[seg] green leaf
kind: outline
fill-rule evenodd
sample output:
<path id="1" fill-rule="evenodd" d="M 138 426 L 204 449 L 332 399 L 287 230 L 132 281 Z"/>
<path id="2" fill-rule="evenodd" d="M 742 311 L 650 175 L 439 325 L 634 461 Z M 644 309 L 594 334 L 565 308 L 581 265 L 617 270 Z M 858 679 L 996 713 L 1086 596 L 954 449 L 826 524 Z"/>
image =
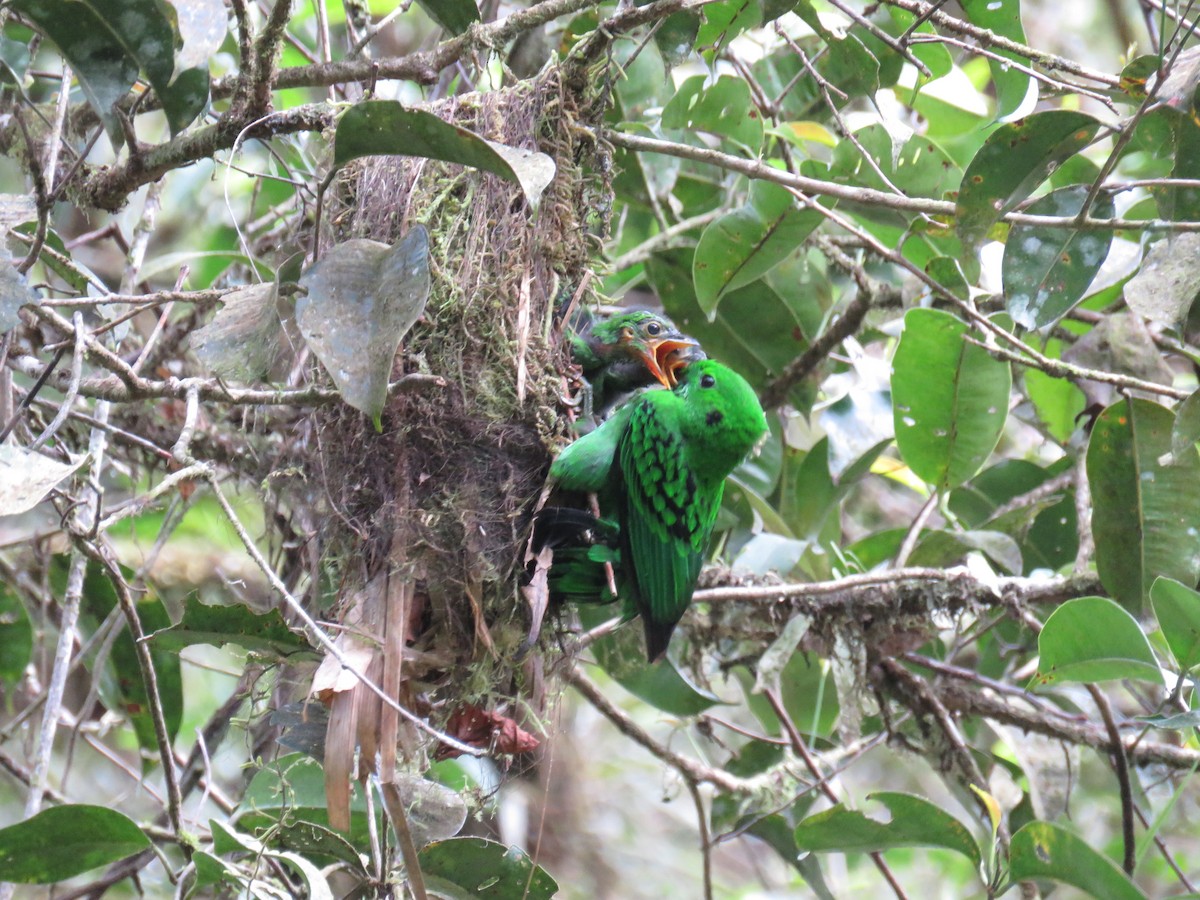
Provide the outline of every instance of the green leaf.
<path id="1" fill-rule="evenodd" d="M 1150 597 L 1156 618 L 1163 635 L 1181 673 L 1188 673 L 1200 663 L 1200 593 L 1173 579 L 1158 577 L 1151 586 Z"/>
<path id="2" fill-rule="evenodd" d="M 910 310 L 905 317 L 905 327 L 893 361 L 892 384 L 896 441 L 902 457 L 916 475 L 941 490 L 961 484 L 977 472 L 995 447 L 1007 416 L 1011 374 L 1008 364 L 991 358 L 985 349 L 966 342 L 969 327 L 947 312 L 920 308 Z"/>
<path id="3" fill-rule="evenodd" d="M 1016 541 L 1009 535 L 993 530 L 979 530 L 959 531 L 937 530 L 926 533 L 922 536 L 909 561 L 912 566 L 947 567 L 962 561 L 967 554 L 973 551 L 981 552 L 1008 573 L 1014 575 L 1020 575 L 1024 568 L 1021 550 Z"/>
<path id="4" fill-rule="evenodd" d="M 1079 416 L 1088 404 L 1083 393 L 1071 380 L 1051 376 L 1037 369 L 1026 369 L 1023 376 L 1027 395 L 1033 403 L 1039 419 L 1044 423 L 1051 436 L 1064 445 L 1079 427 Z M 1061 358 L 1062 342 L 1057 339 L 1050 339 L 1041 349 L 1044 354 L 1053 359 Z"/>
<path id="5" fill-rule="evenodd" d="M 88 805 L 64 805 L 44 810 L 31 818 L 0 830 L 0 881 L 27 884 L 47 884 L 62 881 L 84 872 L 118 861 L 151 848 L 150 840 L 132 820 L 113 809 Z"/>
<path id="6" fill-rule="evenodd" d="M 1200 456 L 1185 453 L 1176 460 L 1169 456 L 1175 418 L 1169 410 L 1144 399 L 1121 400 L 1104 411 L 1094 425 L 1087 452 L 1086 466 L 1093 499 L 1093 528 L 1098 573 L 1107 591 L 1131 612 L 1140 613 L 1146 593 L 1159 574 L 1192 585 L 1200 578 Z M 1164 466 L 1164 459 L 1174 462 Z"/>
<path id="7" fill-rule="evenodd" d="M 1028 196 L 1046 179 L 1056 166 L 1088 145 L 1102 124 L 1090 115 L 1066 110 L 1049 110 L 1002 126 L 994 131 L 975 155 L 964 173 L 956 204 L 959 233 L 965 243 L 973 245 L 982 240 L 996 221 Z"/>
<path id="8" fill-rule="evenodd" d="M 177 649 L 197 644 L 220 646 L 235 644 L 253 652 L 285 657 L 300 652 L 308 652 L 313 649 L 303 635 L 293 631 L 287 626 L 279 610 L 275 609 L 258 615 L 244 605 L 238 604 L 223 606 L 204 604 L 193 594 L 185 600 L 183 615 L 179 623 L 155 632 L 149 636 L 154 645 L 166 649 Z"/>
<path id="9" fill-rule="evenodd" d="M 929 68 L 932 78 L 937 79 L 949 74 L 953 67 L 953 59 L 945 45 L 935 40 L 909 43 L 908 48 L 912 54 Z M 907 32 L 917 19 L 918 14 L 889 5 L 885 8 L 901 33 Z M 926 19 L 912 33 L 919 35 L 937 34 L 931 23 Z"/>
<path id="10" fill-rule="evenodd" d="M 16 593 L 4 586 L 0 586 L 0 680 L 11 686 L 20 680 L 31 658 L 33 633 L 31 623 L 27 612 Z"/>
<path id="11" fill-rule="evenodd" d="M 729 292 L 757 280 L 792 253 L 822 221 L 821 214 L 798 207 L 790 193 L 780 186 L 765 181 L 757 180 L 752 182 L 748 201 L 745 205 L 722 216 L 708 225 L 697 244 L 693 265 L 693 277 L 698 305 L 711 322 L 716 317 L 718 301 Z"/>
<path id="12" fill-rule="evenodd" d="M 120 616 L 117 626 L 120 632 L 113 642 L 101 682 L 101 696 L 109 707 L 128 716 L 141 747 L 157 755 L 158 743 L 149 704 L 149 695 L 141 671 L 137 650 L 124 618 Z M 158 692 L 169 737 L 174 740 L 182 722 L 183 698 L 181 663 L 178 652 L 152 647 L 150 654 L 156 678 Z M 88 630 L 94 632 L 119 605 L 116 591 L 106 572 L 96 562 L 89 562 L 85 574 L 81 621 Z M 170 626 L 171 620 L 161 600 L 149 592 L 138 599 L 136 610 L 145 634 Z M 65 590 L 67 570 L 65 557 L 57 557 L 51 571 L 51 580 L 57 590 Z M 124 571 L 127 581 L 133 573 Z M 88 665 L 95 666 L 93 656 Z"/>
<path id="13" fill-rule="evenodd" d="M 520 849 L 477 837 L 463 837 L 433 843 L 419 853 L 419 863 L 428 886 L 435 891 L 448 891 L 452 897 L 486 897 L 490 900 L 548 900 L 558 892 L 558 884 L 545 870 L 538 866 Z"/>
<path id="14" fill-rule="evenodd" d="M 372 100 L 354 104 L 338 121 L 334 141 L 334 166 L 340 167 L 357 158 L 374 155 L 409 155 L 461 164 L 490 172 L 521 186 L 532 208 L 536 209 L 543 192 L 554 177 L 555 167 L 552 159 L 544 154 L 488 141 L 465 129 L 447 122 L 430 112 L 406 108 L 397 101 Z"/>
<path id="15" fill-rule="evenodd" d="M 162 2 L 154 0 L 18 0 L 13 4 L 56 44 L 79 78 L 82 89 L 118 147 L 125 139 L 113 107 L 129 90 L 141 69 L 162 100 L 172 132 L 177 134 L 201 112 L 208 101 L 208 68 L 190 70 L 175 78 L 175 47 L 179 38 Z"/>
<path id="16" fill-rule="evenodd" d="M 789 718 L 803 734 L 811 738 L 828 738 L 833 735 L 840 711 L 836 687 L 829 663 L 812 652 L 797 651 L 792 654 L 779 675 L 780 695 Z M 751 692 L 758 678 L 743 667 L 735 670 L 744 690 L 747 704 L 768 734 L 782 735 L 780 720 L 765 696 Z"/>
<path id="17" fill-rule="evenodd" d="M 209 323 L 193 331 L 189 337 L 189 344 L 208 371 L 228 380 L 254 382 L 266 377 L 285 359 L 293 353 L 298 339 L 294 324 L 294 299 L 280 296 L 276 282 L 270 281 L 243 287 L 222 296 L 223 306 Z"/>
<path id="18" fill-rule="evenodd" d="M 806 818 L 797 826 L 795 836 L 797 847 L 806 851 L 873 852 L 905 847 L 934 847 L 948 849 L 966 856 L 977 868 L 981 861 L 979 848 L 966 826 L 935 804 L 919 796 L 896 792 L 877 792 L 867 796 L 884 804 L 891 814 L 891 822 L 884 823 L 841 805 Z"/>
<path id="19" fill-rule="evenodd" d="M 482 20 L 475 0 L 418 0 L 419 5 L 436 23 L 452 34 L 458 35 L 466 31 L 473 23 Z"/>
<path id="20" fill-rule="evenodd" d="M 786 299 L 762 280 L 728 293 L 719 304 L 715 318 L 710 322 L 698 304 L 692 282 L 693 250 L 681 249 L 655 255 L 647 264 L 647 273 L 669 316 L 686 333 L 699 340 L 709 354 L 736 369 L 758 390 L 807 346 L 802 318 L 790 307 Z M 788 397 L 799 409 L 806 409 L 811 403 L 811 386 L 799 385 Z"/>
<path id="21" fill-rule="evenodd" d="M 1108 231 L 1081 231 L 1064 228 L 1014 225 L 1006 241 L 1002 269 L 1006 308 L 1017 324 L 1030 330 L 1050 325 L 1068 312 L 1083 296 L 1107 257 L 1113 234 Z M 1077 185 L 1057 190 L 1039 199 L 1026 210 L 1029 214 L 1068 217 L 1077 216 L 1089 191 L 1089 185 Z M 1094 217 L 1110 218 L 1115 214 L 1111 194 L 1101 193 L 1089 213 Z"/>
<path id="22" fill-rule="evenodd" d="M 1173 457 L 1180 457 L 1190 451 L 1194 454 L 1196 442 L 1200 442 L 1200 389 L 1187 397 L 1176 409 L 1176 420 L 1172 431 L 1171 450 Z"/>
<path id="23" fill-rule="evenodd" d="M 345 402 L 369 416 L 378 425 L 385 405 L 395 357 L 401 341 L 424 310 L 431 291 L 428 231 L 418 224 L 393 246 L 366 239 L 353 239 L 334 246 L 300 278 L 300 284 L 307 292 L 296 301 L 296 320 L 303 338 L 330 375 Z"/>
<path id="24" fill-rule="evenodd" d="M 1145 900 L 1145 896 L 1127 877 L 1112 860 L 1094 850 L 1084 840 L 1063 828 L 1046 822 L 1034 821 L 1027 824 L 1014 834 L 1011 841 L 1009 879 L 1013 882 L 1041 879 L 1048 879 L 1077 887 L 1090 897 L 1100 900 Z"/>
<path id="25" fill-rule="evenodd" d="M 308 822 L 323 828 L 329 828 L 323 770 L 318 762 L 300 753 L 283 755 L 256 772 L 247 787 L 231 821 L 239 830 L 261 836 L 285 822 Z M 361 851 L 370 846 L 366 806 L 361 790 L 355 787 L 351 801 L 351 831 L 347 837 L 352 845 Z"/>
<path id="26" fill-rule="evenodd" d="M 973 24 L 1017 43 L 1027 43 L 1021 21 L 1019 0 L 963 0 L 961 5 L 968 20 Z M 997 118 L 1002 119 L 1014 113 L 1022 106 L 1032 86 L 1036 88 L 1036 83 L 1029 74 L 999 60 L 988 57 L 988 63 L 997 95 Z M 992 48 L 996 55 L 1012 60 L 1023 66 L 1028 66 L 1028 58 L 999 48 Z"/>
<path id="27" fill-rule="evenodd" d="M 855 139 L 862 149 L 849 141 L 841 141 L 835 150 L 829 174 L 834 181 L 890 192 L 893 185 L 909 197 L 921 197 L 940 200 L 957 188 L 961 179 L 961 169 L 937 143 L 925 136 L 914 135 L 899 145 L 883 125 L 873 124 L 855 132 Z M 839 208 L 852 210 L 866 220 L 903 229 L 911 226 L 909 214 L 894 210 L 883 209 L 874 204 L 859 204 L 843 201 Z M 864 155 L 864 151 L 874 164 L 870 164 Z"/>
<path id="28" fill-rule="evenodd" d="M 610 677 L 632 694 L 652 706 L 672 715 L 683 717 L 697 715 L 721 703 L 720 698 L 695 684 L 682 673 L 669 658 L 659 663 L 647 663 L 640 622 L 628 623 L 595 641 L 591 646 L 598 664 Z M 617 614 L 617 608 L 609 604 L 579 607 L 580 619 L 585 628 L 596 627 Z"/>
<path id="29" fill-rule="evenodd" d="M 1058 607 L 1046 622 L 1038 637 L 1039 667 L 1031 686 L 1043 686 L 1068 682 L 1096 682 L 1127 678 L 1163 684 L 1162 674 L 1149 643 L 1137 621 L 1124 609 L 1112 600 L 1102 597 L 1084 597 L 1071 600 Z"/>
<path id="30" fill-rule="evenodd" d="M 664 129 L 675 129 L 707 132 L 741 146 L 756 155 L 761 148 L 763 137 L 763 123 L 751 96 L 749 85 L 744 79 L 732 76 L 722 76 L 713 84 L 706 86 L 708 75 L 696 75 L 688 78 L 662 110 L 662 125 Z"/>

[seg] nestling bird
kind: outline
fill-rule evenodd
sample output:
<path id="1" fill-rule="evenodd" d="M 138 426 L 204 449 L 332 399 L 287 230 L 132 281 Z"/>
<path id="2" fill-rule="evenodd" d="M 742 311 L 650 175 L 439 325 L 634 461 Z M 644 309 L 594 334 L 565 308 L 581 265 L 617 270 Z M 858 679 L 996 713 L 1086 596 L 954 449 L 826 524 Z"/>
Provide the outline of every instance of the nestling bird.
<path id="1" fill-rule="evenodd" d="M 663 657 L 675 627 L 691 600 L 721 503 L 725 479 L 767 431 L 764 413 L 752 388 L 740 375 L 718 362 L 705 359 L 685 365 L 686 355 L 666 356 L 672 378 L 683 369 L 673 390 L 648 391 L 622 407 L 596 430 L 572 443 L 554 461 L 549 474 L 565 490 L 598 493 L 603 522 L 592 521 L 592 539 L 616 544 L 618 593 L 627 619 L 642 615 L 649 661 Z M 544 532 L 565 519 L 579 523 L 587 514 L 547 508 L 541 515 Z M 586 578 L 572 578 L 568 583 L 576 586 L 597 583 Z M 602 554 L 584 554 L 584 558 L 599 559 Z M 579 563 L 579 552 L 569 558 Z"/>
<path id="2" fill-rule="evenodd" d="M 580 333 L 571 338 L 571 354 L 591 388 L 593 410 L 601 416 L 620 398 L 634 390 L 658 383 L 667 388 L 674 386 L 674 369 L 665 363 L 673 354 L 686 350 L 703 356 L 696 341 L 682 334 L 666 316 L 638 308 L 593 323 Z"/>

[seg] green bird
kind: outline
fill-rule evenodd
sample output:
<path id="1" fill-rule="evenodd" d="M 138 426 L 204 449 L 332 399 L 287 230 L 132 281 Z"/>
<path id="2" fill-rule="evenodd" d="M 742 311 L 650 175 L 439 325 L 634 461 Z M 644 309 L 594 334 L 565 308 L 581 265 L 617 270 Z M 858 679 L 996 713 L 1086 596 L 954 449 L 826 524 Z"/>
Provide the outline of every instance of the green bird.
<path id="1" fill-rule="evenodd" d="M 707 359 L 673 367 L 672 373 L 683 372 L 671 391 L 648 391 L 625 405 L 593 432 L 570 444 L 553 462 L 549 475 L 565 490 L 598 493 L 603 522 L 592 521 L 591 540 L 616 544 L 618 588 L 626 619 L 642 615 L 649 661 L 654 662 L 664 656 L 673 630 L 690 602 L 720 507 L 725 479 L 767 431 L 765 416 L 753 389 L 740 375 L 716 361 Z M 543 510 L 547 525 L 552 529 L 558 520 L 586 521 L 586 514 L 574 511 Z M 583 555 L 595 561 L 603 558 L 603 548 L 595 547 Z M 574 578 L 570 584 L 596 584 L 598 579 Z M 579 562 L 578 549 L 570 558 Z"/>
<path id="2" fill-rule="evenodd" d="M 570 340 L 571 354 L 591 388 L 593 409 L 598 414 L 602 414 L 624 395 L 634 390 L 658 383 L 667 388 L 674 387 L 676 368 L 670 364 L 673 356 L 682 352 L 700 352 L 696 341 L 682 334 L 666 316 L 638 308 L 593 323 Z"/>

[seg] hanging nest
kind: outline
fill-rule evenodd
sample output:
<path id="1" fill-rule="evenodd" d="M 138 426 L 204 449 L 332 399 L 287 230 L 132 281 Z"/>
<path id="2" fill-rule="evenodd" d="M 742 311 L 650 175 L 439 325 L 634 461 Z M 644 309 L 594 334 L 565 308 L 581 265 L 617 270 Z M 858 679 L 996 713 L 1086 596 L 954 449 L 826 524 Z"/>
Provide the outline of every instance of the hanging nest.
<path id="1" fill-rule="evenodd" d="M 583 172 L 607 170 L 587 129 L 577 127 L 579 108 L 556 69 L 548 68 L 536 79 L 507 90 L 456 97 L 433 109 L 439 116 L 493 141 L 549 154 L 558 168 L 535 216 L 517 185 L 458 165 L 411 157 L 374 157 L 348 166 L 334 187 L 331 242 L 364 237 L 392 244 L 419 222 L 429 230 L 432 292 L 423 317 L 407 336 L 394 364 L 394 378 L 414 372 L 441 378 L 391 395 L 378 434 L 362 414 L 342 405 L 320 411 L 313 420 L 321 486 L 329 510 L 320 537 L 324 571 L 336 586 L 336 604 L 328 615 L 344 626 L 338 644 L 345 658 L 408 708 L 461 742 L 506 754 L 536 747 L 544 704 L 542 652 L 521 653 L 534 622 L 519 587 L 530 520 L 555 447 L 567 437 L 562 411 L 567 362 L 557 321 L 562 305 L 583 287 L 605 217 L 587 211 L 607 208 L 608 184 Z M 345 802 L 357 743 L 362 776 L 379 752 L 384 780 L 393 771 L 396 739 L 410 752 L 444 753 L 392 710 L 330 657 L 314 679 L 314 691 L 332 707 L 325 754 L 331 824 Z"/>

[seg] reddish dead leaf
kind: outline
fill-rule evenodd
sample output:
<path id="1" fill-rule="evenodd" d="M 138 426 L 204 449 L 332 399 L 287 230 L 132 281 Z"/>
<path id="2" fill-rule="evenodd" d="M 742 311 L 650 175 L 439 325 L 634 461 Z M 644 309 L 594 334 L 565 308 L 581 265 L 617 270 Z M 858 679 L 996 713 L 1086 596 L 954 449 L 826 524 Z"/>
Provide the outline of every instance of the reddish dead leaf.
<path id="1" fill-rule="evenodd" d="M 514 720 L 498 712 L 484 710 L 477 706 L 468 704 L 459 707 L 447 722 L 446 733 L 461 742 L 475 747 L 490 748 L 493 752 L 503 754 L 516 754 L 530 752 L 541 744 L 538 738 L 520 728 Z M 462 752 L 443 744 L 437 751 L 438 760 L 458 757 Z"/>

